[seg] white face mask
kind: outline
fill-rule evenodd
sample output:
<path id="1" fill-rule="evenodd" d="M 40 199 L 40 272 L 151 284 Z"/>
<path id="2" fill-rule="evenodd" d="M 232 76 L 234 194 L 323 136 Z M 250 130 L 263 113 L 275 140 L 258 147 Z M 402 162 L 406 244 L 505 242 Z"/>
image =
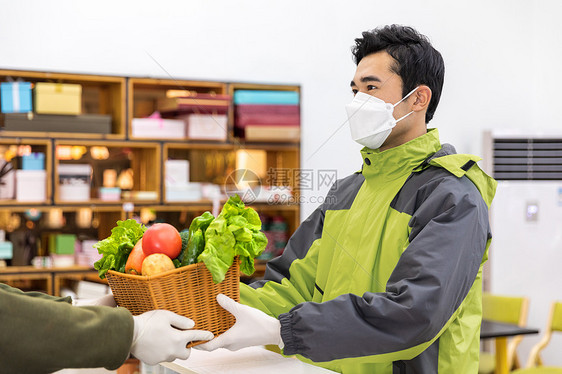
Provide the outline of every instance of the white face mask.
<path id="1" fill-rule="evenodd" d="M 356 142 L 371 149 L 378 149 L 382 145 L 398 122 L 413 113 L 412 111 L 398 119 L 394 119 L 393 112 L 394 108 L 418 89 L 417 87 L 395 104 L 387 103 L 380 99 L 365 93 L 359 92 L 356 94 L 352 102 L 346 105 L 346 109 L 352 137 Z"/>

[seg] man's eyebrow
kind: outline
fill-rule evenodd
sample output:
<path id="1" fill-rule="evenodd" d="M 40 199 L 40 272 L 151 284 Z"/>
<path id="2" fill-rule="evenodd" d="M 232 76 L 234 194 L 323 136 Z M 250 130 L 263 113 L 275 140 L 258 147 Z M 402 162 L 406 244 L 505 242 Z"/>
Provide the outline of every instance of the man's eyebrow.
<path id="1" fill-rule="evenodd" d="M 360 81 L 363 83 L 370 82 L 381 82 L 383 81 L 379 78 L 375 76 L 369 75 L 371 76 L 367 76 L 361 77 Z M 352 80 L 350 84 L 350 86 L 356 86 L 355 82 Z"/>

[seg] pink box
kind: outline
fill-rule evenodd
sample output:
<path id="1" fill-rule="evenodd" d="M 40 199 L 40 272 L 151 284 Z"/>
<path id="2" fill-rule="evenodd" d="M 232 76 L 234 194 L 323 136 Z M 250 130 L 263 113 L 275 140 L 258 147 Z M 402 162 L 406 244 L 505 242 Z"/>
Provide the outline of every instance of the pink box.
<path id="1" fill-rule="evenodd" d="M 163 138 L 170 139 L 185 138 L 186 128 L 184 120 L 155 118 L 134 118 L 132 121 L 132 137 L 137 138 Z"/>
<path id="2" fill-rule="evenodd" d="M 227 115 L 221 114 L 190 114 L 181 118 L 186 119 L 187 127 L 186 137 L 190 139 L 203 140 L 207 140 L 226 141 L 227 137 Z"/>

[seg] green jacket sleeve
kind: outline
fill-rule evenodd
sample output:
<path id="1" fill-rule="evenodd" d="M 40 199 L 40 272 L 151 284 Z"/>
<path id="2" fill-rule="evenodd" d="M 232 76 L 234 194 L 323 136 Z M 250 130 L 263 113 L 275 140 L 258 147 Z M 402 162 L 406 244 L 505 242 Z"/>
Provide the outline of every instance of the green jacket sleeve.
<path id="1" fill-rule="evenodd" d="M 282 256 L 268 262 L 266 270 L 265 280 L 256 282 L 249 286 L 241 284 L 241 302 L 261 310 L 275 317 L 286 312 L 296 305 L 306 301 L 310 301 L 313 297 L 317 263 L 315 249 L 319 244 L 324 212 L 319 207 L 310 217 L 301 224 L 293 236 L 289 240 Z"/>
<path id="2" fill-rule="evenodd" d="M 103 367 L 114 371 L 128 358 L 133 334 L 133 317 L 125 308 L 112 308 L 100 306 L 76 307 L 70 304 L 70 298 L 58 298 L 35 292 L 26 293 L 4 285 L 0 285 L 0 360 L 1 364 L 0 373 L 50 373 L 65 368 L 80 368 Z"/>
<path id="3" fill-rule="evenodd" d="M 316 284 L 318 261 L 318 252 L 321 246 L 326 210 L 348 208 L 363 180 L 362 176 L 357 173 L 333 185 L 321 205 L 301 224 L 289 240 L 282 255 L 268 262 L 264 279 L 253 283 L 249 286 L 241 284 L 241 302 L 245 304 L 259 309 L 275 317 L 287 312 L 293 307 L 304 302 L 317 300 L 320 291 Z M 334 200 L 338 204 L 333 204 Z"/>

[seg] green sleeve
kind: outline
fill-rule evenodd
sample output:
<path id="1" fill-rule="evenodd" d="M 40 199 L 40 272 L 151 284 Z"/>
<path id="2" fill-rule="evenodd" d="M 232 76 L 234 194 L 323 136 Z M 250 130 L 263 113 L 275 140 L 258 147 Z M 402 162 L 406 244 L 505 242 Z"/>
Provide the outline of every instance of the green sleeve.
<path id="1" fill-rule="evenodd" d="M 315 296 L 319 296 L 315 288 L 315 281 L 317 265 L 317 248 L 319 247 L 321 239 L 317 239 L 308 250 L 304 258 L 294 260 L 290 263 L 288 268 L 284 270 L 289 276 L 284 277 L 277 281 L 270 280 L 257 282 L 249 286 L 242 283 L 240 289 L 241 303 L 257 308 L 270 315 L 276 317 L 291 310 L 295 306 L 306 301 L 315 301 Z"/>
<path id="2" fill-rule="evenodd" d="M 0 284 L 0 292 L 7 292 L 20 295 L 26 295 L 26 296 L 39 298 L 47 300 L 51 300 L 59 302 L 64 302 L 71 303 L 72 301 L 71 296 L 63 297 L 58 297 L 49 295 L 41 292 L 33 291 L 29 292 L 25 292 L 19 289 L 11 287 L 5 284 Z"/>
<path id="3" fill-rule="evenodd" d="M 0 289 L 0 359 L 2 363 L 2 372 L 11 373 L 49 373 L 65 368 L 77 368 L 104 367 L 110 370 L 115 370 L 128 358 L 133 334 L 133 317 L 125 308 L 114 308 L 99 306 L 79 307 L 71 306 L 69 298 L 58 298 L 38 293 L 27 293 L 2 285 Z"/>
<path id="4" fill-rule="evenodd" d="M 266 268 L 264 279 L 253 283 L 248 286 L 242 284 L 240 292 L 241 296 L 241 303 L 257 308 L 270 315 L 276 317 L 291 310 L 295 306 L 306 301 L 316 301 L 320 296 L 315 286 L 318 256 L 318 250 L 321 246 L 323 226 L 326 206 L 321 205 L 300 225 L 288 241 L 282 255 L 268 262 Z"/>

